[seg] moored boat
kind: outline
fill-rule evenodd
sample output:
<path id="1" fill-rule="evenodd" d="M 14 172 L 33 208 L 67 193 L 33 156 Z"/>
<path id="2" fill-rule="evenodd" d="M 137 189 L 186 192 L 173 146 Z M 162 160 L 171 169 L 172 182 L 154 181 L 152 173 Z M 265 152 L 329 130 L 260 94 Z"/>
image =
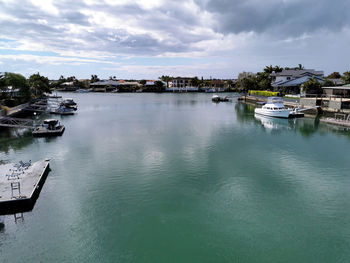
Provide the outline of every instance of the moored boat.
<path id="1" fill-rule="evenodd" d="M 65 129 L 64 125 L 62 125 L 55 119 L 46 119 L 42 124 L 34 129 L 32 133 L 34 137 L 35 136 L 39 137 L 42 136 L 58 136 L 62 135 Z"/>
<path id="2" fill-rule="evenodd" d="M 69 108 L 63 105 L 60 105 L 58 108 L 54 109 L 53 109 L 49 112 L 53 114 L 68 115 L 74 115 L 74 110 L 73 108 Z"/>
<path id="3" fill-rule="evenodd" d="M 212 101 L 215 102 L 225 102 L 229 101 L 229 98 L 227 96 L 223 97 L 220 97 L 220 96 L 216 94 L 212 96 Z"/>
<path id="4" fill-rule="evenodd" d="M 289 118 L 290 116 L 291 110 L 286 108 L 285 107 L 283 103 L 283 99 L 279 97 L 269 97 L 267 103 L 261 108 L 255 108 L 255 113 L 258 114 L 271 117 L 284 118 Z"/>

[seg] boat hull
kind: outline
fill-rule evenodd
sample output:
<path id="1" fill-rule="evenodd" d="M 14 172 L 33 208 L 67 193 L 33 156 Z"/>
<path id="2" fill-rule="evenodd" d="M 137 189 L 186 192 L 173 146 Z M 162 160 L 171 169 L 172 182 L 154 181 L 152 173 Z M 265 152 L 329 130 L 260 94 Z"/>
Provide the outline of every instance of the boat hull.
<path id="1" fill-rule="evenodd" d="M 269 110 L 258 108 L 256 108 L 255 111 L 256 114 L 258 114 L 271 117 L 282 118 L 289 118 L 290 116 L 291 111 L 289 110 L 279 110 L 277 111 L 273 110 Z"/>

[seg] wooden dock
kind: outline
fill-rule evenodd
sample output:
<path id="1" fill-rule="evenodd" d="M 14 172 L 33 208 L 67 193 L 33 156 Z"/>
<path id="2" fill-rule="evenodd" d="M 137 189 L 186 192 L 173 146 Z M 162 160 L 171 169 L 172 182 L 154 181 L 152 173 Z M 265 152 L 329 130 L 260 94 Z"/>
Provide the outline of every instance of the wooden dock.
<path id="1" fill-rule="evenodd" d="M 16 168 L 14 164 L 5 164 L 0 166 L 0 215 L 13 214 L 32 210 L 38 197 L 49 171 L 49 160 L 43 160 L 31 164 L 27 169 Z"/>

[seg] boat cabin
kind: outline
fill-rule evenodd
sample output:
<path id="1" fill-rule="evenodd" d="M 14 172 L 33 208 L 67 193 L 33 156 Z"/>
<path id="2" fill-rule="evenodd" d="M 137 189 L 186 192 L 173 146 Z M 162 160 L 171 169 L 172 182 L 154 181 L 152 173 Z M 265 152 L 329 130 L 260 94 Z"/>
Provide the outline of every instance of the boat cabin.
<path id="1" fill-rule="evenodd" d="M 44 126 L 49 130 L 55 130 L 58 125 L 58 120 L 54 119 L 46 119 L 45 121 L 44 119 L 43 126 Z"/>

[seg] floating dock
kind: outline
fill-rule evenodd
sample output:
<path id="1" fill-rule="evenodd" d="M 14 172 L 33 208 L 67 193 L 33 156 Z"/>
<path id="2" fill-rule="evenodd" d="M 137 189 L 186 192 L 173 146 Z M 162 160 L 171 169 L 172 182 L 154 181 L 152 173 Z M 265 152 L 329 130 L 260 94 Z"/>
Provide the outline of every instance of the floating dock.
<path id="1" fill-rule="evenodd" d="M 18 165 L 12 164 L 14 163 L 8 164 L 0 165 L 0 215 L 12 214 L 20 212 L 24 212 L 32 210 L 39 195 L 43 185 L 49 172 L 49 160 L 42 160 L 31 164 L 30 166 L 18 168 Z"/>

